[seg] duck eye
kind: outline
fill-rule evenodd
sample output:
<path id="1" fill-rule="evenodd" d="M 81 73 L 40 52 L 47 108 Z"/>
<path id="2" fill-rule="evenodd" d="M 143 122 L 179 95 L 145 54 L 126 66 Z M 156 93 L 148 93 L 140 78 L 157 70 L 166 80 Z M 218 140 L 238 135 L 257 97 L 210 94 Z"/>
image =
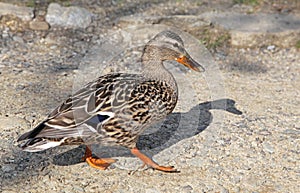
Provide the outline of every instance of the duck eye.
<path id="1" fill-rule="evenodd" d="M 177 58 L 174 59 L 179 62 L 183 62 L 186 58 L 186 56 L 185 55 L 181 55 Z"/>
<path id="2" fill-rule="evenodd" d="M 174 47 L 179 47 L 178 43 L 176 43 L 175 42 Z"/>

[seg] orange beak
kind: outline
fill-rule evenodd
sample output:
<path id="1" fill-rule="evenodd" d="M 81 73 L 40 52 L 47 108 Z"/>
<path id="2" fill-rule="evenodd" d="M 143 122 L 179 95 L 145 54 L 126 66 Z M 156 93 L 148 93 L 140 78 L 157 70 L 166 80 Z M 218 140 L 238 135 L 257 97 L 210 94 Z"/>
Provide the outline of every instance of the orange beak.
<path id="1" fill-rule="evenodd" d="M 203 67 L 190 57 L 184 56 L 181 57 L 176 59 L 176 61 L 193 70 L 199 72 L 203 72 L 206 70 Z"/>

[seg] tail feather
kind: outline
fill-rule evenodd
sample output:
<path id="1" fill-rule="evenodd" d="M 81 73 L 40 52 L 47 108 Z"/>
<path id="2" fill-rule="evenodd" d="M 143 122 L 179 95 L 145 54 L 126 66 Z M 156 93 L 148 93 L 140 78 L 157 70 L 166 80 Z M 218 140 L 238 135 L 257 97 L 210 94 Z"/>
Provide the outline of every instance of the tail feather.
<path id="1" fill-rule="evenodd" d="M 40 123 L 37 127 L 30 131 L 20 136 L 17 141 L 19 142 L 24 140 L 25 141 L 18 146 L 24 150 L 22 151 L 35 152 L 45 150 L 54 147 L 62 145 L 77 145 L 85 143 L 82 138 L 93 135 L 98 132 L 91 126 L 86 123 L 75 128 L 69 128 L 63 129 L 51 127 L 48 126 L 46 120 L 45 122 Z"/>
<path id="2" fill-rule="evenodd" d="M 62 139 L 59 141 L 51 141 L 45 138 L 33 138 L 28 140 L 24 143 L 19 145 L 23 150 L 23 151 L 34 152 L 42 151 L 53 147 L 59 146 L 63 143 L 64 139 Z"/>
<path id="3" fill-rule="evenodd" d="M 17 141 L 19 142 L 20 141 L 26 140 L 25 142 L 19 145 L 19 147 L 23 149 L 23 151 L 34 152 L 42 151 L 47 149 L 61 145 L 63 143 L 64 139 L 58 140 L 53 141 L 46 138 L 39 137 L 35 138 L 45 127 L 46 125 L 42 121 L 37 127 L 30 131 L 25 133 L 19 137 Z"/>
<path id="4" fill-rule="evenodd" d="M 17 142 L 28 139 L 31 139 L 38 135 L 42 130 L 45 126 L 44 122 L 41 123 L 36 127 L 32 130 L 28 132 L 25 133 L 18 138 Z"/>

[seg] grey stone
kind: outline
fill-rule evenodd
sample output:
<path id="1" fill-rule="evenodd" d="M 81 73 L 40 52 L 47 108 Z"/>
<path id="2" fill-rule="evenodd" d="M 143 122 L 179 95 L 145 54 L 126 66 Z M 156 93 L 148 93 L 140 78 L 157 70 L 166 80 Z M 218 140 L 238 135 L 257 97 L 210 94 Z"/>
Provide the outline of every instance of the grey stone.
<path id="1" fill-rule="evenodd" d="M 7 31 L 3 31 L 2 35 L 1 33 L 2 37 L 3 38 L 8 38 L 9 37 L 9 33 Z"/>
<path id="2" fill-rule="evenodd" d="M 85 192 L 84 188 L 83 188 L 79 186 L 74 185 L 73 188 L 74 191 L 77 192 Z"/>
<path id="3" fill-rule="evenodd" d="M 193 187 L 189 185 L 188 185 L 181 187 L 181 191 L 180 189 L 181 192 L 189 193 L 193 191 Z"/>
<path id="4" fill-rule="evenodd" d="M 273 45 L 271 45 L 266 48 L 271 51 L 275 49 L 275 46 Z"/>
<path id="5" fill-rule="evenodd" d="M 59 26 L 69 28 L 85 28 L 89 26 L 92 20 L 92 14 L 87 10 L 83 8 L 73 6 L 69 7 L 63 7 L 56 3 L 51 3 L 48 8 L 46 17 L 46 21 L 51 25 L 49 26 Z"/>
<path id="6" fill-rule="evenodd" d="M 295 136 L 300 135 L 300 130 L 290 129 L 286 129 L 283 133 L 290 135 L 297 135 Z"/>
<path id="7" fill-rule="evenodd" d="M 0 2 L 0 16 L 5 15 L 14 15 L 25 21 L 29 21 L 30 20 L 34 17 L 33 8 L 27 7 L 23 7 L 6 3 L 4 3 Z"/>
<path id="8" fill-rule="evenodd" d="M 20 43 L 24 43 L 24 42 L 23 38 L 22 38 L 18 36 L 13 36 L 13 40 Z"/>
<path id="9" fill-rule="evenodd" d="M 274 149 L 268 142 L 264 142 L 262 143 L 263 149 L 265 152 L 274 153 Z"/>
<path id="10" fill-rule="evenodd" d="M 229 193 L 229 190 L 225 188 L 222 186 L 219 188 L 221 189 L 221 193 Z"/>
<path id="11" fill-rule="evenodd" d="M 159 191 L 155 188 L 149 188 L 144 191 L 147 193 L 158 193 L 161 191 Z"/>
<path id="12" fill-rule="evenodd" d="M 2 166 L 1 169 L 3 172 L 11 172 L 15 170 L 15 164 L 6 164 Z"/>
<path id="13" fill-rule="evenodd" d="M 219 24 L 227 29 L 231 30 L 235 30 L 249 32 L 267 32 L 271 33 L 276 32 L 282 32 L 288 30 L 300 30 L 300 21 L 299 23 L 300 17 L 297 15 L 293 15 L 271 14 L 266 14 L 262 13 L 254 14 L 245 14 L 239 13 L 226 12 L 222 13 L 209 13 L 203 14 L 203 17 L 209 19 L 213 22 Z"/>

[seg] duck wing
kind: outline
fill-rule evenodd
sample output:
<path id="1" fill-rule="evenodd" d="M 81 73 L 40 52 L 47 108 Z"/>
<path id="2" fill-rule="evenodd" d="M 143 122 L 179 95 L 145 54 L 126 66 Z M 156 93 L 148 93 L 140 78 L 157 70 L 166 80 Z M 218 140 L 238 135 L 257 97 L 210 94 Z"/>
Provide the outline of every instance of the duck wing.
<path id="1" fill-rule="evenodd" d="M 55 141 L 61 141 L 61 139 L 86 137 L 94 134 L 98 135 L 97 129 L 102 124 L 114 116 L 112 100 L 117 89 L 116 84 L 120 85 L 120 81 L 124 86 L 127 83 L 132 83 L 141 78 L 139 75 L 131 74 L 131 75 L 119 73 L 117 74 L 112 74 L 101 76 L 95 81 L 89 83 L 66 100 L 51 112 L 45 120 L 32 130 L 22 135 L 18 139 L 18 141 L 27 140 L 27 142 L 20 147 L 25 148 L 38 142 L 40 143 L 45 139 Z"/>

